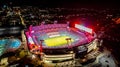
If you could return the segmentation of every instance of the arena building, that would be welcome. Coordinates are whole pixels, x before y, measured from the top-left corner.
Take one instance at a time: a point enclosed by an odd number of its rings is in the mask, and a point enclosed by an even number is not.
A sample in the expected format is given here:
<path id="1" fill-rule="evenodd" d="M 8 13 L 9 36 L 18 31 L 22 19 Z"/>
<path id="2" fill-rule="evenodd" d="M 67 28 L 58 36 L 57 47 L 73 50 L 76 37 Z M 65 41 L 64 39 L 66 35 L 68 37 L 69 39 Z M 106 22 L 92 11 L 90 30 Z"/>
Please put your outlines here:
<path id="1" fill-rule="evenodd" d="M 58 63 L 62 63 L 68 61 L 66 62 L 70 61 L 69 63 L 73 64 L 75 59 L 79 58 L 83 58 L 86 54 L 97 48 L 97 41 L 96 36 L 93 30 L 91 29 L 78 24 L 75 24 L 75 25 L 74 29 L 73 27 L 69 27 L 69 23 L 65 24 L 58 24 L 54 23 L 56 24 L 42 24 L 39 26 L 30 26 L 28 30 L 25 32 L 27 40 L 27 45 L 30 52 L 36 55 L 39 55 L 41 59 L 43 62 L 48 64 L 51 63 L 54 65 L 57 63 L 59 65 Z M 67 65 L 69 64 L 67 63 L 66 63 Z M 65 66 L 64 64 L 63 66 Z"/>

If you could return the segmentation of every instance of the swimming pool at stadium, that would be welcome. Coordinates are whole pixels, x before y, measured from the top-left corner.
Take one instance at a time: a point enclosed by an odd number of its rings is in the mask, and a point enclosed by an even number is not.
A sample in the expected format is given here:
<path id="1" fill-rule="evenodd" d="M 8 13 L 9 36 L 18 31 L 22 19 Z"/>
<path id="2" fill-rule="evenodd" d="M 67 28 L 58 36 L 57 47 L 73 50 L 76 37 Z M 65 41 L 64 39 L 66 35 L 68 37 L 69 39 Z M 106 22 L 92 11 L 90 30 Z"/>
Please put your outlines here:
<path id="1" fill-rule="evenodd" d="M 21 43 L 22 42 L 18 39 L 1 39 L 0 42 L 0 55 L 1 55 L 6 51 L 12 49 L 16 49 L 20 47 Z"/>

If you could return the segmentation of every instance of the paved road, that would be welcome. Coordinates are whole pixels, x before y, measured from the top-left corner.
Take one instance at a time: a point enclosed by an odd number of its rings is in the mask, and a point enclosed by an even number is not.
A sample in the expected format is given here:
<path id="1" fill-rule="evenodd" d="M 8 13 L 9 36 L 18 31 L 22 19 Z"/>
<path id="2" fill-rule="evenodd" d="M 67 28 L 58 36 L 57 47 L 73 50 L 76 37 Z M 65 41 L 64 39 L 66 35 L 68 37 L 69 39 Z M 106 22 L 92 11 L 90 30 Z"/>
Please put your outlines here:
<path id="1" fill-rule="evenodd" d="M 99 61 L 102 65 L 102 67 L 116 67 L 116 66 L 115 62 L 112 56 L 110 55 L 104 55 L 106 56 L 101 56 L 103 57 L 99 58 Z"/>

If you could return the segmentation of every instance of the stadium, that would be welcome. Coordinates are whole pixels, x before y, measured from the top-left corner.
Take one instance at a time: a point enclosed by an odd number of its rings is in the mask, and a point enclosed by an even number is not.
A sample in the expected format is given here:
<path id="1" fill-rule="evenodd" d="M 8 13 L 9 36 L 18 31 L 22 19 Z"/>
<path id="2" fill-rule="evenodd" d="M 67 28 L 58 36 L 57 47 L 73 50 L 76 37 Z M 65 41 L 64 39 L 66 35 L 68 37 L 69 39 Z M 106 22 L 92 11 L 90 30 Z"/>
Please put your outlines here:
<path id="1" fill-rule="evenodd" d="M 78 24 L 75 24 L 75 27 L 71 27 L 70 28 L 69 23 L 63 24 L 58 24 L 54 23 L 56 24 L 42 24 L 39 26 L 30 26 L 28 30 L 27 29 L 25 33 L 26 35 L 27 41 L 27 45 L 30 52 L 36 55 L 39 55 L 41 57 L 42 61 L 48 64 L 49 63 L 60 63 L 73 60 L 77 58 L 81 58 L 85 56 L 88 53 L 94 49 L 96 49 L 97 45 L 96 42 L 97 42 L 95 33 L 94 33 L 92 29 L 88 28 Z M 69 63 L 69 64 L 74 62 L 75 61 Z"/>

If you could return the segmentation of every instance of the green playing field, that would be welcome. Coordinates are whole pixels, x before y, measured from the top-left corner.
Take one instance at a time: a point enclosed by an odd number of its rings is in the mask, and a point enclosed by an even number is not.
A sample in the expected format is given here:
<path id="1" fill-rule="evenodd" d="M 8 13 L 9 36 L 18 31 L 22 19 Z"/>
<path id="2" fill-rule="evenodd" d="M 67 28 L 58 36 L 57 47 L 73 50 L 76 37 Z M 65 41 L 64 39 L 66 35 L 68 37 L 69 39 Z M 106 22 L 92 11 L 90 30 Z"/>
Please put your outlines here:
<path id="1" fill-rule="evenodd" d="M 46 45 L 47 46 L 51 47 L 56 46 L 60 46 L 67 45 L 67 41 L 66 38 L 70 38 L 69 36 L 59 36 L 57 37 L 49 38 L 44 41 Z M 71 42 L 75 41 L 71 38 Z"/>

